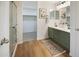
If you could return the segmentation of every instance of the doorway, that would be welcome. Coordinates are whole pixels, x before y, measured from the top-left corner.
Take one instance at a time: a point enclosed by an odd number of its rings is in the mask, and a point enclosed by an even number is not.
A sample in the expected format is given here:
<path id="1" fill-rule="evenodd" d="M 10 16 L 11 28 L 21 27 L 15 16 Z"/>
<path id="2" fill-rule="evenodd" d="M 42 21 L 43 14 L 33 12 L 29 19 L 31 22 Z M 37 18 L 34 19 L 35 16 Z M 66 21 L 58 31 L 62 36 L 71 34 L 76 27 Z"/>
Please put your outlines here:
<path id="1" fill-rule="evenodd" d="M 37 38 L 37 2 L 33 1 L 26 1 L 28 2 L 23 2 L 23 39 L 24 43 L 26 41 L 36 40 Z"/>

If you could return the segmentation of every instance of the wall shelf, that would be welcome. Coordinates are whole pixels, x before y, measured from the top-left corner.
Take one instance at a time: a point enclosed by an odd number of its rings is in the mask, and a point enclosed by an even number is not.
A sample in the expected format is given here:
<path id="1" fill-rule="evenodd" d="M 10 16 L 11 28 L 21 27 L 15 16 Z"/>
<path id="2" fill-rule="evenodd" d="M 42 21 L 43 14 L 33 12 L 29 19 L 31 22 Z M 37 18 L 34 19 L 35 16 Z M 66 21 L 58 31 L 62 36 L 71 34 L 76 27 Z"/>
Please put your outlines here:
<path id="1" fill-rule="evenodd" d="M 31 14 L 27 15 L 29 14 L 25 14 L 22 16 L 35 16 L 36 17 L 38 15 L 29 15 Z"/>
<path id="2" fill-rule="evenodd" d="M 33 16 L 37 16 L 36 10 L 26 9 L 28 10 L 23 10 L 22 15 Z"/>

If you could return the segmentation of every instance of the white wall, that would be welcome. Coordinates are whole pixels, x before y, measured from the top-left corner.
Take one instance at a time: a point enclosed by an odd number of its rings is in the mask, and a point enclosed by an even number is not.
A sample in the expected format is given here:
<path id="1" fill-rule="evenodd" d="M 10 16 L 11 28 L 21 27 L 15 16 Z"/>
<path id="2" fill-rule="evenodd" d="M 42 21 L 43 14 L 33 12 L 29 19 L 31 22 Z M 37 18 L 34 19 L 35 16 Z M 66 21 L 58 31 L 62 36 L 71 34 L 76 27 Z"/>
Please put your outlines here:
<path id="1" fill-rule="evenodd" d="M 4 37 L 9 40 L 9 2 L 8 1 L 6 2 L 7 1 L 3 2 L 0 1 L 0 42 Z M 10 56 L 9 55 L 9 43 L 7 44 L 5 44 L 1 46 L 0 44 L 0 56 L 3 57 L 1 56 L 6 57 Z"/>
<path id="2" fill-rule="evenodd" d="M 37 30 L 37 20 L 36 16 L 29 16 L 25 15 L 23 18 L 23 33 L 32 32 L 36 32 Z"/>
<path id="3" fill-rule="evenodd" d="M 47 4 L 48 6 L 47 2 L 39 1 L 38 0 L 37 12 L 37 40 L 43 39 L 47 38 L 47 27 L 48 29 L 46 22 L 45 24 L 45 19 L 39 19 L 39 8 L 46 8 L 47 10 Z"/>
<path id="4" fill-rule="evenodd" d="M 39 1 L 38 3 L 37 12 L 38 16 L 37 17 L 37 40 L 48 38 L 48 25 L 50 24 L 51 25 L 53 21 L 51 23 L 51 20 L 49 18 L 49 13 L 50 9 L 55 9 L 54 2 L 55 4 L 55 0 L 53 3 L 53 1 L 47 2 L 49 1 L 45 2 L 47 1 Z M 45 23 L 45 19 L 39 19 L 39 8 L 46 8 L 47 10 L 48 19 L 48 23 Z"/>
<path id="5" fill-rule="evenodd" d="M 73 57 L 79 57 L 79 30 L 76 29 L 79 29 L 79 2 L 77 1 L 72 1 L 70 4 L 70 11 L 71 9 L 70 14 L 70 18 L 71 16 L 70 20 L 71 24 L 70 22 L 71 29 L 70 38 L 70 55 Z"/>
<path id="6" fill-rule="evenodd" d="M 21 1 L 16 1 L 18 2 L 15 2 L 17 6 L 17 40 L 19 43 L 23 42 L 23 20 L 22 11 L 22 6 L 23 8 L 22 3 Z"/>

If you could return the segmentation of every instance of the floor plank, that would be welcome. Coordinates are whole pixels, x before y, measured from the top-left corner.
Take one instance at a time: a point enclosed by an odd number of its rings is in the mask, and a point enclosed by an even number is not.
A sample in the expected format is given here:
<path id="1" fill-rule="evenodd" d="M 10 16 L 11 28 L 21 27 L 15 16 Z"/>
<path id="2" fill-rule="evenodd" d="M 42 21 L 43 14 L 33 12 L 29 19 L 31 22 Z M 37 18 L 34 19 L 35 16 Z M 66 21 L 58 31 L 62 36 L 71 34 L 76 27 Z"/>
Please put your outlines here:
<path id="1" fill-rule="evenodd" d="M 51 52 L 55 50 L 50 51 L 46 46 L 47 45 L 42 44 L 44 43 L 40 41 L 42 40 L 34 40 L 32 41 L 27 41 L 22 44 L 20 44 L 18 45 L 15 53 L 15 57 L 52 57 L 53 56 L 54 57 L 52 53 Z M 61 55 L 57 56 L 60 57 L 68 57 L 68 54 L 66 53 L 61 54 L 60 52 Z"/>
<path id="2" fill-rule="evenodd" d="M 43 57 L 46 56 L 44 57 L 51 56 L 50 52 L 48 51 L 49 50 L 45 48 L 41 43 L 42 42 L 36 40 L 36 41 L 25 42 L 23 43 L 24 44 L 18 45 L 15 55 L 15 57 Z"/>

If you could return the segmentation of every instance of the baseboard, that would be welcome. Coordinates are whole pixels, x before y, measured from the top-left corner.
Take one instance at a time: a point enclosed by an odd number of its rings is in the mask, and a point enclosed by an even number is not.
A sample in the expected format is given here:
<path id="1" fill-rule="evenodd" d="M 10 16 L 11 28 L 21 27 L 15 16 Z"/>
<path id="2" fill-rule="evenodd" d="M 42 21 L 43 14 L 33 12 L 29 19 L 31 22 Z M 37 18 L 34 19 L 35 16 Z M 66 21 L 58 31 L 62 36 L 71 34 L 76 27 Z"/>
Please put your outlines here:
<path id="1" fill-rule="evenodd" d="M 36 39 L 39 40 L 46 40 L 50 38 L 45 38 L 43 39 Z"/>
<path id="2" fill-rule="evenodd" d="M 21 41 L 16 43 L 18 44 L 16 45 L 21 44 L 23 43 L 23 41 Z"/>
<path id="3" fill-rule="evenodd" d="M 52 57 L 56 57 L 61 55 L 65 53 L 66 51 L 65 49 L 64 51 L 57 54 Z"/>
<path id="4" fill-rule="evenodd" d="M 69 51 L 69 56 L 72 57 L 70 52 Z"/>
<path id="5" fill-rule="evenodd" d="M 16 56 L 15 55 L 16 50 L 18 45 L 23 43 L 23 41 L 19 42 L 17 42 L 15 46 L 15 48 L 13 52 L 12 57 Z"/>
<path id="6" fill-rule="evenodd" d="M 16 42 L 15 48 L 13 52 L 12 57 L 16 56 L 15 55 L 15 54 L 18 44 Z"/>

